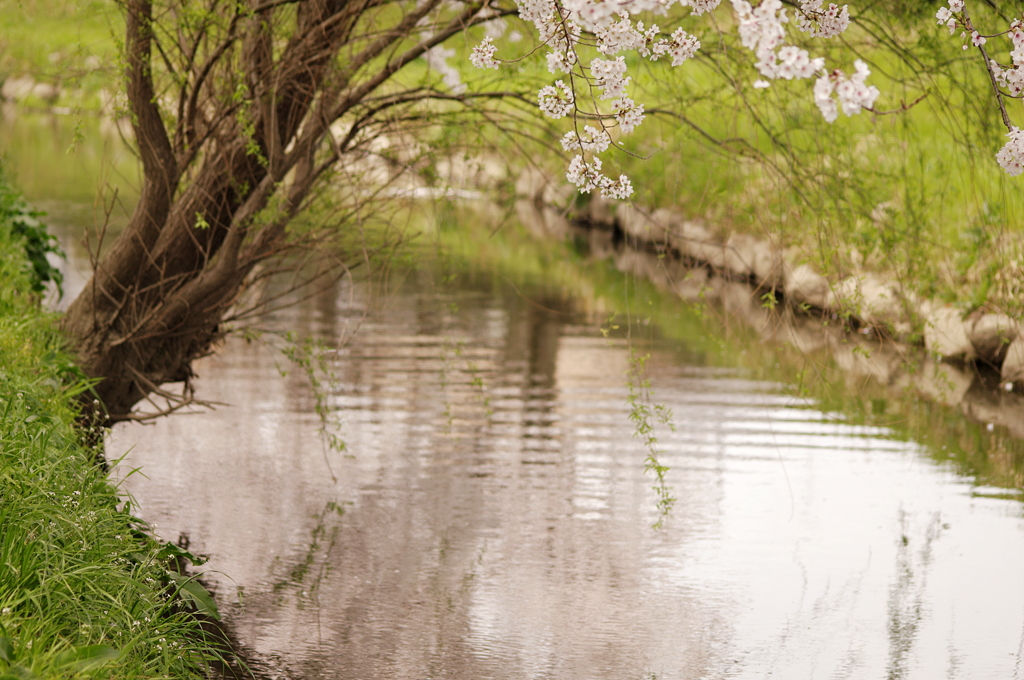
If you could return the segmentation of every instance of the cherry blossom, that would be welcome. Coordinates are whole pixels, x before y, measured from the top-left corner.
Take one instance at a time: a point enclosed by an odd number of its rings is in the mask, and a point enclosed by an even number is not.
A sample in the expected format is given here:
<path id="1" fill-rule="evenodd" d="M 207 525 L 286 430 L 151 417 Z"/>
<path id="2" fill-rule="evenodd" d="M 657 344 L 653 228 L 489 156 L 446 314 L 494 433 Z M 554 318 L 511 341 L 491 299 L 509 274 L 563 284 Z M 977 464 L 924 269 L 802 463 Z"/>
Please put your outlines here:
<path id="1" fill-rule="evenodd" d="M 622 98 L 612 102 L 612 107 L 621 132 L 624 134 L 630 134 L 645 118 L 643 104 L 638 104 L 629 98 Z"/>
<path id="2" fill-rule="evenodd" d="M 605 196 L 622 199 L 634 191 L 625 175 L 614 181 L 602 173 L 602 154 L 614 146 L 606 125 L 611 121 L 621 135 L 629 135 L 646 118 L 645 106 L 631 97 L 632 78 L 623 53 L 632 53 L 656 63 L 664 58 L 675 68 L 695 58 L 702 46 L 699 38 L 678 25 L 668 37 L 661 37 L 658 25 L 637 19 L 643 14 L 666 15 L 675 7 L 689 8 L 689 17 L 695 18 L 718 9 L 721 0 L 517 0 L 519 17 L 534 27 L 540 45 L 547 48 L 546 59 L 549 72 L 570 76 L 538 91 L 538 105 L 544 114 L 553 118 L 573 117 L 573 128 L 562 137 L 562 147 L 568 152 L 579 152 L 569 164 L 567 178 L 585 193 L 599 188 Z M 751 79 L 754 89 L 768 88 L 773 80 L 815 80 L 812 99 L 828 122 L 836 120 L 841 109 L 847 116 L 873 106 L 879 90 L 866 84 L 867 66 L 857 61 L 854 75 L 847 77 L 841 70 L 827 70 L 824 59 L 788 42 L 786 26 L 791 22 L 781 0 L 761 0 L 755 7 L 749 0 L 729 0 L 742 46 L 754 53 L 757 79 Z M 849 8 L 820 0 L 797 0 L 796 28 L 819 39 L 841 34 L 850 24 Z M 470 62 L 479 68 L 492 69 L 500 67 L 493 40 L 501 31 L 493 31 L 471 51 Z M 579 59 L 585 48 L 611 58 L 593 58 L 585 65 Z M 581 100 L 573 93 L 585 82 L 594 92 Z M 579 117 L 600 121 L 600 127 L 579 124 Z M 947 12 L 954 11 L 960 0 L 951 0 Z"/>
<path id="3" fill-rule="evenodd" d="M 829 4 L 828 9 L 822 9 L 823 0 L 803 0 L 800 4 L 800 14 L 797 20 L 797 25 L 800 30 L 808 33 L 813 37 L 828 38 L 836 36 L 844 32 L 849 26 L 849 13 L 847 4 L 840 8 L 835 3 Z"/>
<path id="4" fill-rule="evenodd" d="M 608 149 L 611 143 L 611 139 L 607 131 L 603 130 L 599 130 L 591 126 L 585 126 L 582 133 L 578 133 L 574 130 L 567 132 L 560 142 L 565 151 L 570 151 L 581 150 L 592 153 L 602 153 Z"/>
<path id="5" fill-rule="evenodd" d="M 596 59 L 591 62 L 590 68 L 596 87 L 603 89 L 600 99 L 611 99 L 622 96 L 631 79 L 625 75 L 627 68 L 623 56 L 613 61 L 609 60 Z"/>
<path id="6" fill-rule="evenodd" d="M 670 40 L 663 39 L 651 48 L 651 61 L 656 61 L 662 56 L 667 54 L 672 56 L 671 66 L 677 66 L 696 55 L 696 51 L 700 49 L 701 43 L 695 37 L 687 34 L 681 27 L 671 34 Z"/>
<path id="7" fill-rule="evenodd" d="M 573 112 L 575 101 L 573 92 L 563 81 L 559 80 L 552 86 L 547 86 L 541 89 L 538 94 L 539 107 L 548 116 L 556 119 L 564 117 Z"/>
<path id="8" fill-rule="evenodd" d="M 862 109 L 871 109 L 880 93 L 877 88 L 866 84 L 866 78 L 871 74 L 867 64 L 858 58 L 855 62 L 855 73 L 847 78 L 842 71 L 837 70 L 822 76 L 816 81 L 814 91 L 815 102 L 822 114 L 828 122 L 834 122 L 838 116 L 839 108 L 847 116 L 857 115 Z M 838 104 L 832 97 L 833 93 L 837 96 Z"/>
<path id="9" fill-rule="evenodd" d="M 493 45 L 493 41 L 491 37 L 486 37 L 478 46 L 474 47 L 470 56 L 470 61 L 475 67 L 483 69 L 495 69 L 499 68 L 499 64 L 494 58 L 497 48 Z"/>
<path id="10" fill-rule="evenodd" d="M 1024 132 L 1014 126 L 1007 135 L 1011 139 L 1000 150 L 996 155 L 996 159 L 1000 166 L 1011 176 L 1016 176 L 1024 172 Z"/>

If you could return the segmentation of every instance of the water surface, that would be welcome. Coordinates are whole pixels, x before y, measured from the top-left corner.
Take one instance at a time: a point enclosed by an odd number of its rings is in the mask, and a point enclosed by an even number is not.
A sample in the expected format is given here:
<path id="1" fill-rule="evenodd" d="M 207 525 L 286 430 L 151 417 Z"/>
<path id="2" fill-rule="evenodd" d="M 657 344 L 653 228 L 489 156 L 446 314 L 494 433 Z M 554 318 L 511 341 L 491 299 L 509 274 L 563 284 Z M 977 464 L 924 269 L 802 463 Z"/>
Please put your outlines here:
<path id="1" fill-rule="evenodd" d="M 117 428 L 109 453 L 128 453 L 119 469 L 142 468 L 124 483 L 165 539 L 189 536 L 192 548 L 210 555 L 209 574 L 237 637 L 265 667 L 292 677 L 383 678 L 1020 678 L 1024 633 L 1024 519 L 1020 502 L 978 486 L 887 429 L 847 423 L 842 414 L 823 413 L 779 383 L 752 380 L 743 370 L 705 366 L 683 345 L 602 336 L 599 320 L 574 312 L 574 301 L 540 287 L 524 290 L 477 280 L 442 289 L 427 269 L 411 273 L 383 300 L 372 301 L 366 289 L 344 287 L 277 322 L 332 337 L 355 335 L 336 353 L 330 406 L 340 418 L 346 452 L 324 451 L 310 389 L 300 376 L 279 377 L 284 360 L 258 345 L 234 341 L 198 367 L 202 395 L 231 405 L 212 412 Z M 644 470 L 645 450 L 629 418 L 627 373 L 633 351 L 646 353 L 655 402 L 672 409 L 675 429 L 656 432 L 677 502 L 662 531 L 650 528 L 658 518 L 653 480 Z"/>

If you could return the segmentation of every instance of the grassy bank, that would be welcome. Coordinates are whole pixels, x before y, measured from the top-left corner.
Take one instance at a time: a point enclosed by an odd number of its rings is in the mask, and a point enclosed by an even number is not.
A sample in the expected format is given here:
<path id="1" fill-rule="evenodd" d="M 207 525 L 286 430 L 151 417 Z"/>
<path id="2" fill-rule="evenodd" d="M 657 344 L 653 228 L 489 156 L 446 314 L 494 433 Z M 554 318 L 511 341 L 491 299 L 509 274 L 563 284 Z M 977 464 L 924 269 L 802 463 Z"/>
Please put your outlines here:
<path id="1" fill-rule="evenodd" d="M 199 585 L 167 569 L 178 550 L 155 541 L 120 499 L 97 461 L 96 451 L 83 444 L 75 427 L 75 397 L 89 388 L 62 349 L 53 316 L 42 311 L 38 302 L 39 269 L 26 256 L 26 239 L 12 222 L 25 216 L 9 199 L 0 218 L 0 678 L 199 678 L 213 655 L 211 642 L 187 602 L 206 610 L 213 606 Z"/>

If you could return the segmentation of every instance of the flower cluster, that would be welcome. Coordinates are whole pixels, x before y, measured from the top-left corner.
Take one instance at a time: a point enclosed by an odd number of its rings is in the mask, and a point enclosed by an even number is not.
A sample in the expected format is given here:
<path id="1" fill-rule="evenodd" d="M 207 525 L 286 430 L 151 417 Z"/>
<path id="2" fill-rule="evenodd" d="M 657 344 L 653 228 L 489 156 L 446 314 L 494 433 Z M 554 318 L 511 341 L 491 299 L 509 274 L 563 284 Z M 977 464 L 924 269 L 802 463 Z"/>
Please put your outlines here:
<path id="1" fill-rule="evenodd" d="M 1014 21 L 1008 33 L 1013 45 L 1013 49 L 1010 53 L 1013 66 L 1004 70 L 995 60 L 990 61 L 990 68 L 999 85 L 1006 88 L 1009 93 L 1015 97 L 1024 94 L 1024 25 L 1019 21 Z"/>
<path id="2" fill-rule="evenodd" d="M 948 28 L 951 35 L 955 33 L 957 25 L 957 19 L 956 15 L 964 10 L 964 4 L 963 0 L 949 0 L 948 7 L 941 7 L 936 14 L 939 24 L 945 24 Z"/>
<path id="3" fill-rule="evenodd" d="M 651 61 L 657 61 L 662 55 L 672 55 L 671 66 L 678 66 L 695 55 L 701 44 L 695 37 L 686 33 L 683 29 L 679 28 L 671 34 L 670 40 L 662 39 L 651 48 Z"/>
<path id="4" fill-rule="evenodd" d="M 583 133 L 579 133 L 575 130 L 570 131 L 565 134 L 560 142 L 565 151 L 573 151 L 580 150 L 591 153 L 602 153 L 608 149 L 611 143 L 611 138 L 608 132 L 604 129 L 599 130 L 589 125 L 584 127 Z"/>
<path id="5" fill-rule="evenodd" d="M 996 159 L 1000 166 L 1011 176 L 1016 176 L 1024 172 L 1024 132 L 1014 126 L 1007 135 L 1011 139 L 1000 150 L 996 155 Z"/>
<path id="6" fill-rule="evenodd" d="M 800 14 L 797 20 L 797 25 L 800 30 L 808 33 L 813 37 L 828 38 L 836 36 L 842 33 L 848 28 L 850 19 L 847 4 L 840 8 L 834 3 L 829 4 L 828 9 L 823 9 L 823 0 L 802 0 L 800 4 Z"/>
<path id="7" fill-rule="evenodd" d="M 712 11 L 717 8 L 720 3 L 720 0 L 680 0 L 681 5 L 690 7 L 693 15 L 699 16 Z"/>
<path id="8" fill-rule="evenodd" d="M 623 57 L 618 57 L 615 61 L 609 60 L 596 59 L 591 62 L 590 71 L 596 86 L 602 89 L 601 99 L 612 99 L 622 96 L 631 79 L 626 73 L 627 68 Z"/>
<path id="9" fill-rule="evenodd" d="M 470 61 L 473 66 L 482 69 L 499 69 L 499 64 L 494 57 L 497 48 L 493 43 L 492 37 L 486 37 L 478 46 L 474 47 L 470 56 Z"/>
<path id="10" fill-rule="evenodd" d="M 1001 64 L 994 59 L 989 59 L 987 65 L 991 75 L 998 86 L 1005 90 L 1005 94 L 1017 98 L 1024 97 L 1024 23 L 1019 19 L 1013 19 L 1005 33 L 1013 45 L 1010 53 L 1011 65 Z M 935 16 L 939 25 L 945 25 L 952 36 L 961 27 L 961 38 L 966 39 L 969 32 L 971 45 L 982 49 L 985 54 L 983 46 L 987 43 L 987 38 L 996 36 L 984 36 L 974 27 L 965 10 L 964 0 L 948 0 L 947 6 L 940 7 Z M 1008 135 L 1009 140 L 996 154 L 997 163 L 1011 176 L 1016 176 L 1024 172 L 1024 132 L 1015 126 L 1011 125 L 1005 109 L 1000 101 L 1004 122 L 1009 129 Z M 969 45 L 965 42 L 963 49 L 968 49 Z"/>
<path id="11" fill-rule="evenodd" d="M 635 20 L 643 13 L 664 15 L 676 5 L 689 9 L 695 17 L 715 10 L 722 0 L 517 0 L 520 19 L 534 26 L 541 45 L 547 48 L 546 62 L 551 73 L 569 76 L 539 90 L 538 103 L 542 112 L 552 118 L 574 117 L 573 129 L 561 139 L 565 151 L 579 151 L 569 166 L 568 179 L 586 193 L 599 188 L 606 197 L 626 197 L 633 192 L 626 176 L 613 180 L 601 173 L 602 160 L 597 156 L 614 146 L 609 123 L 621 134 L 630 134 L 645 118 L 645 106 L 629 97 L 631 80 L 623 52 L 634 52 L 655 63 L 665 57 L 674 68 L 694 58 L 702 46 L 698 37 L 679 27 L 667 37 L 659 37 L 660 27 Z M 755 66 L 761 78 L 752 83 L 756 89 L 770 86 L 770 80 L 796 80 L 817 78 L 814 100 L 827 120 L 835 121 L 841 108 L 848 116 L 873 105 L 879 90 L 866 84 L 867 67 L 858 61 L 856 73 L 848 78 L 840 71 L 826 71 L 824 58 L 810 56 L 807 50 L 787 44 L 786 25 L 790 22 L 781 0 L 742 0 L 731 0 L 741 43 L 756 56 Z M 812 36 L 826 38 L 841 34 L 850 23 L 848 6 L 824 3 L 828 0 L 797 0 L 797 27 Z M 492 38 L 501 33 L 496 31 L 472 50 L 471 63 L 486 70 L 499 67 Z M 610 58 L 596 58 L 584 66 L 577 52 L 582 45 Z M 600 126 L 584 126 L 581 133 L 577 118 L 580 114 L 600 122 Z M 582 107 L 575 93 L 586 92 L 592 108 Z M 610 100 L 610 108 L 599 102 Z"/>
<path id="12" fill-rule="evenodd" d="M 573 112 L 575 104 L 575 98 L 572 90 L 563 81 L 559 80 L 552 86 L 547 86 L 541 89 L 538 94 L 539 107 L 547 116 L 557 119 L 568 115 Z"/>
<path id="13" fill-rule="evenodd" d="M 850 116 L 857 114 L 863 109 L 871 109 L 880 93 L 877 87 L 866 85 L 866 79 L 870 72 L 866 64 L 859 59 L 855 61 L 855 73 L 847 78 L 843 72 L 838 70 L 820 77 L 816 82 L 814 88 L 814 100 L 825 119 L 829 122 L 836 121 L 839 108 L 845 115 Z M 832 97 L 833 92 L 839 101 Z"/>
<path id="14" fill-rule="evenodd" d="M 591 162 L 587 162 L 582 155 L 576 155 L 570 163 L 566 176 L 567 180 L 575 185 L 583 193 L 589 193 L 595 189 L 599 189 L 605 197 L 622 200 L 627 198 L 634 192 L 630 181 L 625 175 L 621 175 L 617 180 L 613 180 L 601 173 L 602 163 L 600 158 L 594 157 Z"/>
<path id="15" fill-rule="evenodd" d="M 595 34 L 597 39 L 597 50 L 603 54 L 612 55 L 628 50 L 639 50 L 646 49 L 648 38 L 644 33 L 642 21 L 635 28 L 628 17 L 622 17 L 619 21 L 597 30 Z M 658 30 L 656 25 L 647 31 L 652 33 L 651 37 L 657 34 Z"/>
<path id="16" fill-rule="evenodd" d="M 615 117 L 620 129 L 623 134 L 630 134 L 645 118 L 643 104 L 637 104 L 630 98 L 625 97 L 612 102 L 612 107 L 615 113 Z"/>

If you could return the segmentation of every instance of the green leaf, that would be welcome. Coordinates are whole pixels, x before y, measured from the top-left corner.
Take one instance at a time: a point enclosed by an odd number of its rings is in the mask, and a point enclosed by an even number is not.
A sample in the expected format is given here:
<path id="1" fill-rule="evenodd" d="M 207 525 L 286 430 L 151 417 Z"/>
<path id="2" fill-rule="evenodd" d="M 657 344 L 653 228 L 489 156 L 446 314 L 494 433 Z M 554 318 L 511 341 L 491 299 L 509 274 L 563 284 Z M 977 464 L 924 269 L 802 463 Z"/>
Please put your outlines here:
<path id="1" fill-rule="evenodd" d="M 9 662 L 13 661 L 14 656 L 13 645 L 9 637 L 0 636 L 0 659 Z"/>
<path id="2" fill-rule="evenodd" d="M 221 620 L 216 604 L 211 594 L 198 582 L 193 578 L 171 572 L 167 572 L 170 577 L 179 587 L 178 594 L 193 605 L 199 613 L 209 616 L 216 620 Z"/>
<path id="3" fill-rule="evenodd" d="M 14 664 L 8 668 L 6 673 L 0 677 L 0 680 L 36 680 L 38 676 L 37 676 L 30 670 L 20 664 Z"/>
<path id="4" fill-rule="evenodd" d="M 156 555 L 157 559 L 180 558 L 186 559 L 195 566 L 200 566 L 206 563 L 208 559 L 203 557 L 197 556 L 187 550 L 172 543 L 164 543 Z"/>
<path id="5" fill-rule="evenodd" d="M 98 644 L 79 647 L 60 653 L 55 660 L 55 666 L 63 670 L 78 671 L 84 671 L 96 668 L 118 659 L 121 654 L 115 649 L 107 645 Z"/>

